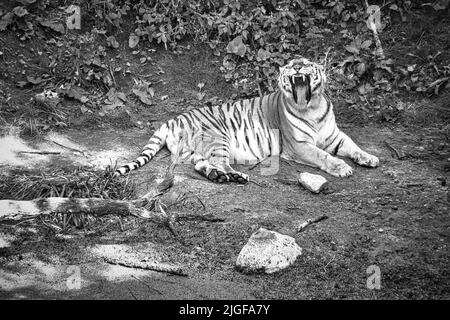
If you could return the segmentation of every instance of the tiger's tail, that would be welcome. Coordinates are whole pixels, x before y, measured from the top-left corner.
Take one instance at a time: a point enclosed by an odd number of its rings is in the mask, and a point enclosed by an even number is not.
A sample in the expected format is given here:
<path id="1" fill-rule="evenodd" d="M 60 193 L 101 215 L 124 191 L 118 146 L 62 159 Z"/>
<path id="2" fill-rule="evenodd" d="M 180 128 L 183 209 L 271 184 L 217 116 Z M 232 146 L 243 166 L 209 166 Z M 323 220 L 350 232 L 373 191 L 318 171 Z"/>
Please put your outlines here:
<path id="1" fill-rule="evenodd" d="M 140 155 L 137 159 L 122 166 L 115 170 L 115 176 L 123 175 L 133 170 L 135 170 L 143 166 L 149 162 L 166 144 L 166 140 L 168 132 L 168 127 L 165 123 L 162 127 L 157 130 L 149 140 L 148 145 L 144 146 L 143 150 Z"/>

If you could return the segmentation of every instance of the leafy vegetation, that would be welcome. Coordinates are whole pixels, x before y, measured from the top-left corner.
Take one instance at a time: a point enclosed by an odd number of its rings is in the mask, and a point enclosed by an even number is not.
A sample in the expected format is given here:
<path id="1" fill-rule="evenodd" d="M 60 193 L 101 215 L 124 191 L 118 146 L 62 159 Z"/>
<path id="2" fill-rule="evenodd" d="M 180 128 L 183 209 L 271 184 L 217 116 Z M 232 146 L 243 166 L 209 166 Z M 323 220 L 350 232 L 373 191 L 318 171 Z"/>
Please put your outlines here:
<path id="1" fill-rule="evenodd" d="M 159 45 L 165 50 L 180 53 L 190 48 L 187 41 L 207 44 L 222 60 L 221 73 L 244 96 L 263 94 L 275 90 L 278 68 L 297 55 L 304 55 L 326 64 L 332 90 L 353 90 L 358 92 L 361 101 L 367 102 L 367 95 L 373 92 L 385 92 L 391 95 L 403 90 L 438 96 L 448 86 L 450 75 L 450 56 L 442 51 L 430 52 L 424 56 L 409 51 L 410 60 L 399 60 L 391 54 L 380 54 L 381 46 L 393 46 L 389 34 L 397 25 L 408 22 L 415 10 L 425 10 L 433 16 L 445 15 L 448 10 L 448 1 L 438 1 L 424 6 L 420 1 L 399 1 L 380 4 L 378 11 L 370 13 L 367 1 L 308 0 L 253 0 L 249 1 L 229 0 L 94 0 L 80 3 L 82 26 L 81 30 L 72 30 L 67 21 L 67 1 L 35 0 L 17 0 L 0 7 L 0 34 L 11 30 L 24 42 L 38 37 L 52 47 L 44 71 L 17 82 L 20 87 L 48 87 L 51 82 L 59 93 L 88 105 L 101 105 L 102 114 L 123 106 L 127 98 L 116 83 L 116 74 L 130 75 L 129 65 L 117 65 L 109 58 L 127 48 L 139 57 L 142 65 L 152 60 L 144 51 L 151 44 Z M 151 81 L 134 78 L 134 85 L 132 91 L 138 101 L 150 106 L 155 98 L 155 91 Z M 83 90 L 94 84 L 104 95 L 88 96 Z M 202 100 L 205 95 L 200 85 L 197 99 Z M 372 30 L 368 22 L 371 18 L 376 25 L 376 31 Z M 377 44 L 377 31 L 383 41 Z M 46 54 L 38 51 L 38 55 Z"/>

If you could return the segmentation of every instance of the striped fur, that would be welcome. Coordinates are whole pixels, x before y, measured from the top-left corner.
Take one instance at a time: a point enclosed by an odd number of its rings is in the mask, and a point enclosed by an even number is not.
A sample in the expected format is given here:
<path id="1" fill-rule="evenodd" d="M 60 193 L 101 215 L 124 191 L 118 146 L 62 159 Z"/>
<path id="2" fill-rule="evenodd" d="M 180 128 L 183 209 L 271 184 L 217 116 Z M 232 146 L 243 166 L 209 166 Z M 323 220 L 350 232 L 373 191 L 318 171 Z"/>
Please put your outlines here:
<path id="1" fill-rule="evenodd" d="M 322 67 L 303 58 L 293 60 L 280 69 L 279 90 L 266 96 L 216 106 L 200 108 L 186 112 L 164 123 L 152 136 L 140 155 L 136 160 L 117 169 L 116 174 L 125 174 L 148 163 L 160 149 L 166 146 L 172 154 L 180 155 L 180 159 L 193 163 L 196 170 L 211 180 L 217 182 L 231 181 L 245 184 L 249 179 L 247 175 L 234 170 L 230 165 L 234 163 L 255 163 L 272 156 L 279 156 L 316 167 L 336 176 L 347 176 L 352 174 L 352 168 L 342 160 L 332 156 L 332 154 L 351 158 L 358 164 L 373 167 L 378 166 L 378 158 L 363 151 L 347 136 L 337 128 L 333 111 L 333 105 L 324 91 L 326 78 Z"/>

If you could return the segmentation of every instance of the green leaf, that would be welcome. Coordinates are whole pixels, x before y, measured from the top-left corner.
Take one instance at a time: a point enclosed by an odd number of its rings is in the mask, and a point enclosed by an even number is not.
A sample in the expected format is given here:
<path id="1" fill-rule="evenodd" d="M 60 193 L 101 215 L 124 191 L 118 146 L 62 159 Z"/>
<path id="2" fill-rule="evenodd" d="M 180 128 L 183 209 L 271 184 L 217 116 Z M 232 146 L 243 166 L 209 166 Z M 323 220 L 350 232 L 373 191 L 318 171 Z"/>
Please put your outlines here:
<path id="1" fill-rule="evenodd" d="M 259 61 L 263 61 L 269 59 L 271 57 L 271 53 L 261 48 L 260 48 L 257 53 L 257 60 Z"/>
<path id="2" fill-rule="evenodd" d="M 353 44 L 345 46 L 345 49 L 350 52 L 355 54 L 359 54 L 359 48 L 358 48 Z"/>
<path id="3" fill-rule="evenodd" d="M 15 7 L 12 11 L 16 16 L 21 17 L 22 17 L 28 14 L 28 11 L 24 8 L 21 6 L 17 6 L 19 7 Z"/>
<path id="4" fill-rule="evenodd" d="M 370 40 L 364 40 L 366 41 L 362 42 L 361 47 L 361 49 L 367 49 L 372 45 L 373 41 L 369 39 Z"/>
<path id="5" fill-rule="evenodd" d="M 49 28 L 59 33 L 63 34 L 65 33 L 65 29 L 63 24 L 56 21 L 48 20 L 46 21 L 44 21 L 40 22 L 41 25 L 45 27 Z"/>
<path id="6" fill-rule="evenodd" d="M 129 47 L 132 49 L 136 47 L 139 42 L 139 36 L 138 36 L 134 34 L 130 34 L 129 39 Z"/>
<path id="7" fill-rule="evenodd" d="M 13 21 L 14 14 L 12 12 L 8 12 L 1 18 L 0 23 L 0 31 L 4 31 Z"/>
<path id="8" fill-rule="evenodd" d="M 226 49 L 228 53 L 236 54 L 237 55 L 241 57 L 244 57 L 245 53 L 246 53 L 247 49 L 244 43 L 243 44 L 242 36 L 237 36 L 227 45 Z"/>
<path id="9" fill-rule="evenodd" d="M 108 45 L 112 47 L 117 49 L 119 47 L 119 43 L 118 42 L 114 36 L 110 36 L 106 39 L 108 44 Z"/>

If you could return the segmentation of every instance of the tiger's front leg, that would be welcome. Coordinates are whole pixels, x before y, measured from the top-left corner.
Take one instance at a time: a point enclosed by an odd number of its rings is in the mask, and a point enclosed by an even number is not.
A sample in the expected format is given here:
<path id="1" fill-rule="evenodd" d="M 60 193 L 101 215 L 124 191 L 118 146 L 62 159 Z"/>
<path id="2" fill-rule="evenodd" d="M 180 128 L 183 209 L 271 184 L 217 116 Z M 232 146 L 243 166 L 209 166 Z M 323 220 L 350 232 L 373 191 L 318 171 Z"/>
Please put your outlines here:
<path id="1" fill-rule="evenodd" d="M 357 146 L 355 142 L 344 133 L 340 131 L 339 135 L 333 144 L 328 147 L 327 150 L 339 156 L 346 157 L 350 158 L 356 163 L 362 166 L 373 167 L 378 167 L 379 163 L 378 157 L 372 155 L 364 151 Z"/>
<path id="2" fill-rule="evenodd" d="M 333 156 L 327 152 L 310 143 L 304 142 L 295 144 L 295 151 L 287 150 L 283 152 L 282 156 L 287 159 L 295 161 L 299 163 L 308 165 L 319 168 L 334 176 L 340 177 L 344 177 L 352 175 L 352 168 L 344 161 Z"/>

